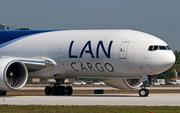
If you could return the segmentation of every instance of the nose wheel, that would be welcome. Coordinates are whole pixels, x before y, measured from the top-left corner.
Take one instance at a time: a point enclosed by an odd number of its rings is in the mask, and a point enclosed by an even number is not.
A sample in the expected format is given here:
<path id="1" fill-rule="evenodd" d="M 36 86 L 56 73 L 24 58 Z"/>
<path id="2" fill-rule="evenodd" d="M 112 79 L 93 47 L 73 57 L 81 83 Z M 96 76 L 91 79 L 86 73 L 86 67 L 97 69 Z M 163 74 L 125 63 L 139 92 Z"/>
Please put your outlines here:
<path id="1" fill-rule="evenodd" d="M 139 95 L 142 97 L 147 97 L 149 95 L 149 91 L 148 90 L 144 88 L 145 89 L 140 89 L 139 91 Z"/>
<path id="2" fill-rule="evenodd" d="M 147 97 L 149 94 L 148 88 L 147 90 L 146 87 L 146 82 L 143 82 L 143 85 L 140 87 L 143 88 L 139 90 L 139 96 L 143 97 Z"/>

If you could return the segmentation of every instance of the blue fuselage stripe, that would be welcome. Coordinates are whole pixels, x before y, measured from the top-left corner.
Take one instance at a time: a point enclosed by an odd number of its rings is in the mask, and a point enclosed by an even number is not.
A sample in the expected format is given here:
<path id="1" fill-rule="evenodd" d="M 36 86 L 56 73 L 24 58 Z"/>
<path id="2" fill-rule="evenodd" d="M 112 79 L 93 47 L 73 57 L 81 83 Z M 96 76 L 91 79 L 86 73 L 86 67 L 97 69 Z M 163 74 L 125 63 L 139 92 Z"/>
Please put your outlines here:
<path id="1" fill-rule="evenodd" d="M 41 33 L 54 31 L 56 30 L 34 30 L 30 31 L 0 31 L 0 46 L 2 44 L 16 39 L 22 37 L 29 35 Z"/>

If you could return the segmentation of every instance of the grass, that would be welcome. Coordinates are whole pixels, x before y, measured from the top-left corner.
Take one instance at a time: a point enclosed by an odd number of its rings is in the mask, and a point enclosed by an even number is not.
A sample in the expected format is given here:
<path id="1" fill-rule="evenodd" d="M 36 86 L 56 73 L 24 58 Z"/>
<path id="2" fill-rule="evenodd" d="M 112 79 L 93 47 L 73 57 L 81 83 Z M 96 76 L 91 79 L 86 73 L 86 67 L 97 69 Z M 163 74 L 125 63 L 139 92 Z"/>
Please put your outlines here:
<path id="1" fill-rule="evenodd" d="M 180 107 L 174 106 L 176 107 L 164 106 L 57 106 L 59 105 L 55 106 L 39 105 L 1 105 L 0 108 L 0 112 L 9 113 L 33 113 L 31 112 L 36 113 L 149 113 L 149 111 L 152 111 L 154 113 L 179 113 L 180 111 Z"/>
<path id="2" fill-rule="evenodd" d="M 9 91 L 8 90 L 7 95 L 20 95 L 24 96 L 28 95 L 32 95 L 36 96 L 35 95 L 37 96 L 42 95 L 40 96 L 45 95 L 44 92 L 44 90 L 16 90 L 14 91 Z M 104 94 L 138 94 L 139 90 L 104 90 Z M 150 94 L 155 93 L 180 93 L 180 90 L 176 89 L 171 89 L 173 90 L 149 90 Z M 73 95 L 80 94 L 94 94 L 94 91 L 92 90 L 74 90 L 73 93 Z"/>
<path id="3" fill-rule="evenodd" d="M 31 112 L 38 113 L 149 113 L 149 111 L 152 111 L 154 113 L 180 113 L 180 107 L 176 106 L 61 106 L 55 105 L 57 106 L 43 105 L 0 105 L 0 112 L 5 113 L 33 113 Z M 34 95 L 38 96 L 41 95 L 45 95 L 44 92 L 44 90 L 17 90 L 13 91 L 9 91 L 8 90 L 7 95 Z M 138 90 L 104 90 L 104 93 L 107 94 L 138 94 Z M 149 90 L 151 95 L 151 93 L 180 93 L 180 90 Z M 94 91 L 92 90 L 74 90 L 73 95 L 80 94 L 94 94 Z"/>

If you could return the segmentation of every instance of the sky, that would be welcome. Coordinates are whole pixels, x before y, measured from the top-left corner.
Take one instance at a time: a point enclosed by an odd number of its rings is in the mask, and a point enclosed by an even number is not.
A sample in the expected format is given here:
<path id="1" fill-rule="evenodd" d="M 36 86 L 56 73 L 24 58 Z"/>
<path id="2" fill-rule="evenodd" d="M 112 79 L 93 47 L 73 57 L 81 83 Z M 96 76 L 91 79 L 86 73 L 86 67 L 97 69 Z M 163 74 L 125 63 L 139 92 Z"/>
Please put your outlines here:
<path id="1" fill-rule="evenodd" d="M 158 37 L 165 41 L 169 45 L 172 50 L 180 50 L 180 0 L 0 0 L 0 23 L 3 23 L 7 25 L 16 25 L 16 28 L 30 28 L 36 30 L 46 30 L 69 29 L 111 29 L 129 29 L 136 30 L 148 33 Z"/>

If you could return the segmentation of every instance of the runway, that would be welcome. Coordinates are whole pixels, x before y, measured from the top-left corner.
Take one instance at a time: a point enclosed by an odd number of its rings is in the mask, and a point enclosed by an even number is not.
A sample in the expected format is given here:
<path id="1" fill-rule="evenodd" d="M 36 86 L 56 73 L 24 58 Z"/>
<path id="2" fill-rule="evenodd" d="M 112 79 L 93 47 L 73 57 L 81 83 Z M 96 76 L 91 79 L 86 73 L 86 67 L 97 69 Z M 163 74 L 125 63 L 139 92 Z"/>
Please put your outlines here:
<path id="1" fill-rule="evenodd" d="M 82 87 L 78 86 L 80 87 L 73 87 L 73 90 L 93 90 L 97 89 L 110 90 L 119 90 L 119 89 L 111 87 L 101 87 L 103 86 L 99 87 L 101 86 L 97 87 Z M 180 88 L 180 87 L 147 87 L 147 89 L 152 90 L 163 90 L 168 89 L 166 90 L 171 89 L 175 89 L 179 90 Z M 24 87 L 19 90 L 43 90 L 46 88 L 44 87 Z M 134 90 L 140 89 L 142 88 L 138 88 Z"/>
<path id="2" fill-rule="evenodd" d="M 140 106 L 180 106 L 180 93 L 168 93 L 164 94 L 151 94 L 147 97 L 139 97 L 139 95 L 137 94 L 117 94 L 109 95 L 111 94 L 93 95 L 81 95 L 63 96 L 4 96 L 0 97 L 0 104 L 17 105 L 121 105 Z"/>

